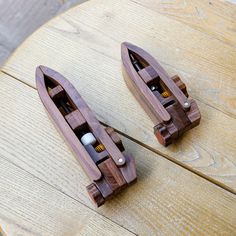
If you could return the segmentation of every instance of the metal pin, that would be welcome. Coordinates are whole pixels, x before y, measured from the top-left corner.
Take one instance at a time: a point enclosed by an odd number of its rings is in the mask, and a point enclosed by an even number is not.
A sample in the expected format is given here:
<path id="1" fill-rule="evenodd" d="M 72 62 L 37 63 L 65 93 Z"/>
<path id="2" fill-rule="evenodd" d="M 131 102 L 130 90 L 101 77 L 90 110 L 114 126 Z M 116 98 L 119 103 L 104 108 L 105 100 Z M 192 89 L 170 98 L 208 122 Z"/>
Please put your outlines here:
<path id="1" fill-rule="evenodd" d="M 189 107 L 189 102 L 185 101 L 187 102 L 184 102 L 184 105 L 186 108 Z"/>
<path id="2" fill-rule="evenodd" d="M 151 91 L 153 91 L 157 90 L 157 87 L 153 85 L 150 87 Z"/>

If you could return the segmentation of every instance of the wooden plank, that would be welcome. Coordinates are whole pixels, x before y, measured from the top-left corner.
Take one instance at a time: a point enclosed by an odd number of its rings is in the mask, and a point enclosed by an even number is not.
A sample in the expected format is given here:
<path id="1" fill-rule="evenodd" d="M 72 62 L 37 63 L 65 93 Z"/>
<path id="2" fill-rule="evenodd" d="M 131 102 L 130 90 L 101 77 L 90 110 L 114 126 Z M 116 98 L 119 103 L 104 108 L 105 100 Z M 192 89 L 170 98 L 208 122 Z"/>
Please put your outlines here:
<path id="1" fill-rule="evenodd" d="M 235 20 L 236 22 L 235 14 L 236 6 L 232 4 L 236 2 L 231 0 L 231 4 L 230 2 L 215 0 L 204 0 L 200 1 L 196 0 L 182 0 L 174 1 L 170 0 L 166 1 L 158 0 L 135 0 L 134 2 L 157 12 L 161 14 L 185 24 L 193 28 L 211 36 L 221 41 L 230 45 L 235 48 L 236 39 L 235 34 Z"/>
<path id="2" fill-rule="evenodd" d="M 236 49 L 182 24 L 174 20 L 127 0 L 105 2 L 101 0 L 92 0 L 72 10 L 43 27 L 23 44 L 5 66 L 2 70 L 35 87 L 34 75 L 36 66 L 42 63 L 60 72 L 71 81 L 95 112 L 101 121 L 114 127 L 146 145 L 161 154 L 186 166 L 229 189 L 234 192 L 236 191 L 236 148 L 234 144 L 236 140 L 236 107 L 234 103 L 236 95 L 236 82 L 234 78 L 236 71 Z M 200 126 L 190 131 L 174 145 L 167 149 L 160 146 L 153 135 L 152 123 L 137 102 L 131 95 L 124 82 L 121 69 L 120 54 L 120 45 L 121 41 L 130 41 L 142 47 L 153 55 L 172 76 L 176 71 L 187 85 L 190 95 L 197 99 L 202 115 L 202 121 Z"/>
<path id="3" fill-rule="evenodd" d="M 140 235 L 145 235 L 149 234 L 172 235 L 194 234 L 199 235 L 205 234 L 210 235 L 219 234 L 232 235 L 236 229 L 235 223 L 236 219 L 236 196 L 224 190 L 181 167 L 123 137 L 121 137 L 127 151 L 133 153 L 136 159 L 138 174 L 138 182 L 125 191 L 109 201 L 97 211 L 106 217 L 132 231 Z M 90 207 L 94 208 L 86 193 L 85 186 L 89 184 L 87 177 L 78 164 L 69 149 L 59 135 L 46 113 L 36 91 L 30 87 L 5 75 L 1 75 L 0 82 L 0 111 L 0 155 L 10 162 L 73 198 Z M 32 186 L 26 180 L 19 185 L 24 191 L 24 186 Z M 55 198 L 41 192 L 38 196 L 45 195 L 44 202 L 48 198 Z M 8 182 L 4 188 L 8 189 Z M 25 189 L 25 194 L 29 193 Z"/>
<path id="4" fill-rule="evenodd" d="M 0 167 L 1 171 L 0 182 L 0 221 L 4 227 L 4 230 L 7 236 L 16 235 L 85 235 L 134 235 L 134 234 L 125 229 L 90 209 L 77 201 L 57 190 L 53 187 L 35 177 L 8 161 L 1 154 L 0 161 Z"/>
<path id="5" fill-rule="evenodd" d="M 89 55 L 83 54 L 86 48 L 97 52 L 113 59 L 120 61 L 120 43 L 124 41 L 129 41 L 142 47 L 153 55 L 168 71 L 172 76 L 177 72 L 187 85 L 193 97 L 203 102 L 215 107 L 236 118 L 236 109 L 233 102 L 236 95 L 234 87 L 236 83 L 234 79 L 236 64 L 236 47 L 235 49 L 209 36 L 153 11 L 147 9 L 128 0 L 123 0 L 120 2 L 110 2 L 106 4 L 101 0 L 92 0 L 66 13 L 62 17 L 52 21 L 31 37 L 22 48 L 23 54 L 17 53 L 3 70 L 16 75 L 16 69 L 21 69 L 19 73 L 23 73 L 21 68 L 29 63 L 28 58 L 35 60 L 39 63 L 44 59 L 50 60 L 53 65 L 58 64 L 60 59 L 64 62 L 71 57 L 78 60 L 72 62 L 84 66 L 81 61 L 82 59 L 85 63 L 85 58 L 91 60 L 91 66 L 95 67 L 94 60 L 98 61 L 96 53 L 88 51 Z M 44 58 L 49 51 L 59 56 L 57 63 L 51 58 Z M 30 54 L 33 44 L 42 53 L 48 51 L 46 55 L 38 55 L 35 50 L 34 55 Z M 18 62 L 18 68 L 14 68 L 14 72 L 10 70 L 10 64 L 14 64 L 13 59 Z M 118 72 L 113 70 L 105 72 L 113 75 Z M 114 20 L 104 21 L 104 13 L 107 18 L 111 18 Z M 24 59 L 16 58 L 24 54 Z M 145 20 L 141 19 L 145 11 Z M 54 42 L 60 36 L 60 41 Z M 73 51 L 74 46 L 79 49 Z M 64 41 L 69 43 L 65 46 Z M 119 17 L 114 16 L 119 13 Z M 47 34 L 47 40 L 44 39 Z M 92 39 L 89 42 L 88 37 Z M 61 48 L 60 52 L 57 48 Z M 69 48 L 68 52 L 65 48 Z M 95 58 L 91 59 L 95 54 Z M 26 52 L 25 47 L 28 48 Z"/>

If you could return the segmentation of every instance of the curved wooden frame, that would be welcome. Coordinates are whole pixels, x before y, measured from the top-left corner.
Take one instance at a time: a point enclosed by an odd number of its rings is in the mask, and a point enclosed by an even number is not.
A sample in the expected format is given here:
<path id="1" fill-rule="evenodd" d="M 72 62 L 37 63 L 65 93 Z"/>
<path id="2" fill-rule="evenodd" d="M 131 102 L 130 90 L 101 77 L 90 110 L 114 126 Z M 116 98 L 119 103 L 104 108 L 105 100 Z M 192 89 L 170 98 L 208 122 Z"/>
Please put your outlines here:
<path id="1" fill-rule="evenodd" d="M 74 152 L 77 159 L 88 176 L 93 182 L 87 187 L 88 193 L 97 206 L 99 206 L 103 204 L 107 198 L 117 193 L 125 186 L 135 181 L 136 179 L 136 170 L 133 156 L 125 152 L 121 141 L 115 131 L 111 127 L 105 128 L 103 127 L 96 118 L 88 106 L 70 82 L 59 73 L 51 69 L 44 66 L 38 66 L 36 70 L 36 84 L 39 95 L 46 109 Z M 105 150 L 101 153 L 97 153 L 91 145 L 85 146 L 82 144 L 76 133 L 77 129 L 82 127 L 85 123 L 97 140 L 104 146 Z M 63 115 L 58 106 L 56 106 L 58 97 L 64 97 L 69 101 L 71 107 L 73 107 L 73 111 L 70 111 L 68 115 Z M 49 83 L 53 84 L 53 88 L 49 90 L 46 84 Z"/>
<path id="2" fill-rule="evenodd" d="M 196 126 L 200 123 L 200 113 L 196 103 L 193 99 L 188 98 L 187 90 L 185 85 L 178 76 L 170 77 L 167 73 L 161 66 L 152 56 L 142 49 L 130 43 L 124 42 L 121 46 L 121 55 L 124 69 L 123 72 L 126 84 L 135 97 L 150 117 L 155 125 L 154 128 L 154 132 L 160 143 L 165 146 L 169 145 L 175 139 L 188 130 Z M 166 90 L 170 96 L 165 98 L 157 91 L 151 90 L 150 83 L 158 82 L 160 86 Z"/>

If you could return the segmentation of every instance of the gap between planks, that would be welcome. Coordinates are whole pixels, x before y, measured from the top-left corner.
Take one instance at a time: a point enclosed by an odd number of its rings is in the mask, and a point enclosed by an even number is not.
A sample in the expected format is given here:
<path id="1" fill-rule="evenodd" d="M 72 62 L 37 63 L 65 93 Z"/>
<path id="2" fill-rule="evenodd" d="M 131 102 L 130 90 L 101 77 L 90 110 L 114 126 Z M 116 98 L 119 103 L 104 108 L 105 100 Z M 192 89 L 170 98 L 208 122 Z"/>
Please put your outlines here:
<path id="1" fill-rule="evenodd" d="M 120 227 L 126 230 L 132 234 L 135 235 L 137 235 L 138 234 L 134 232 L 127 228 L 104 215 L 90 207 L 84 203 L 64 192 L 60 189 L 57 188 L 51 184 L 47 182 L 35 175 L 25 169 L 10 161 L 2 156 L 0 156 L 0 159 L 2 159 L 8 163 L 15 166 L 15 167 L 23 172 L 27 173 L 28 174 L 33 178 L 39 181 L 40 182 L 45 184 L 56 191 L 57 192 L 63 195 L 64 195 L 69 198 L 76 202 L 77 202 L 81 205 L 87 208 L 96 214 L 97 214 L 103 217 L 109 221 L 113 223 L 119 227 Z M 0 234 L 1 232 L 1 226 L 0 228 Z M 4 234 L 3 236 L 5 236 Z M 1 236 L 1 233 L 0 235 Z"/>
<path id="2" fill-rule="evenodd" d="M 139 145 L 154 153 L 155 153 L 166 159 L 179 166 L 189 171 L 206 180 L 233 194 L 236 194 L 236 192 L 235 190 L 220 182 L 198 171 L 193 169 L 189 166 L 188 166 L 174 158 L 169 156 L 170 155 L 165 154 L 160 151 L 156 150 L 153 148 L 147 145 L 120 131 L 112 127 L 116 131 L 120 134 Z M 1 72 L 6 75 L 13 79 L 14 79 L 35 90 L 37 90 L 35 87 L 29 84 L 6 72 L 1 69 L 0 70 Z M 105 123 L 101 122 L 99 122 L 105 126 L 107 126 Z M 43 180 L 33 175 L 35 177 L 43 181 L 44 182 Z M 61 191 L 62 193 L 67 195 L 67 194 Z M 80 203 L 82 204 L 86 206 L 86 205 L 81 202 Z M 75 200 L 72 196 L 71 198 Z M 27 170 L 21 169 L 25 171 Z M 107 216 L 101 215 L 105 217 Z M 59 189 L 56 190 L 60 191 Z M 131 231 L 130 231 L 130 232 L 134 233 Z"/>
<path id="3" fill-rule="evenodd" d="M 205 101 L 200 99 L 196 97 L 191 95 L 192 98 L 202 103 L 203 104 L 212 108 L 231 118 L 236 119 L 236 115 L 232 114 L 221 109 L 216 107 L 217 106 L 212 105 L 209 103 L 205 102 Z M 21 82 L 26 85 L 34 89 L 37 89 L 29 83 L 26 82 L 20 79 L 19 79 L 13 75 L 4 70 L 4 66 L 7 65 L 8 59 L 3 65 L 1 68 L 0 66 L 0 72 L 1 72 L 15 79 L 20 82 Z M 172 65 L 170 65 L 160 60 L 159 61 L 160 63 L 164 65 L 166 65 L 176 70 L 177 70 L 177 68 Z M 117 59 L 111 57 L 107 57 L 112 60 L 117 61 Z M 187 74 L 189 73 L 183 70 L 180 70 L 178 69 L 181 72 L 183 72 Z M 98 51 L 98 53 L 102 53 L 100 52 Z M 109 55 L 104 55 L 107 56 Z"/>
<path id="4" fill-rule="evenodd" d="M 8 159 L 3 157 L 4 156 L 0 156 L 0 159 L 2 159 L 14 166 L 20 170 L 28 174 L 35 179 L 36 179 L 45 184 L 51 188 L 62 194 L 75 201 L 92 211 L 98 214 L 107 219 L 116 225 L 126 230 L 135 235 L 137 235 L 138 234 L 134 232 L 127 228 L 115 221 L 109 218 L 100 212 L 90 207 L 84 203 L 66 193 L 60 189 L 49 183 L 35 175 L 18 165 L 13 162 L 9 161 Z M 1 233 L 0 235 L 1 236 Z"/>
<path id="5" fill-rule="evenodd" d="M 135 235 L 137 235 L 136 233 L 114 221 L 106 216 L 95 210 L 84 203 L 64 192 L 60 189 L 57 188 L 51 184 L 47 182 L 35 175 L 23 168 L 19 166 L 12 162 L 11 162 L 7 159 L 1 156 L 0 157 L 6 161 L 11 164 L 12 164 L 23 171 L 27 173 L 33 177 L 46 184 L 54 189 L 59 192 L 70 198 L 75 201 L 79 203 L 96 213 L 97 213 L 105 218 L 109 220 L 115 224 Z M 7 73 L 3 71 L 2 72 L 0 68 L 0 71 L 5 74 L 11 78 L 12 78 L 35 90 L 37 89 L 32 86 Z"/>
<path id="6" fill-rule="evenodd" d="M 142 4 L 138 1 L 140 0 L 127 0 L 130 2 L 136 4 L 136 5 L 153 12 L 156 13 L 157 13 L 163 17 L 173 20 L 186 27 L 195 31 L 197 31 L 210 37 L 230 47 L 232 47 L 232 45 L 230 45 L 222 40 L 220 40 L 217 36 L 209 34 L 205 31 L 200 30 L 193 26 L 187 23 L 180 20 L 176 19 L 170 15 L 161 13 L 150 8 L 144 4 Z M 230 113 L 214 106 L 204 101 L 204 99 L 202 100 L 199 98 L 194 97 L 196 96 L 190 96 L 193 98 L 198 101 L 226 115 L 231 118 L 236 119 L 236 115 Z M 50 22 L 54 21 L 56 17 L 57 18 L 62 17 L 63 19 L 63 14 L 60 14 L 50 20 L 45 24 L 42 26 L 40 27 L 43 27 L 50 24 Z M 177 68 L 174 66 L 166 63 L 160 60 L 158 61 L 162 63 L 162 64 L 172 68 L 176 70 Z M 5 64 L 7 68 L 8 61 L 12 58 L 11 57 L 2 65 L 2 69 L 5 68 Z M 185 72 L 183 73 L 189 74 L 189 73 L 182 69 L 179 69 L 178 67 L 178 71 Z M 0 71 L 12 77 L 15 77 L 2 70 Z M 117 59 L 110 57 L 109 57 L 110 59 L 118 61 L 117 60 Z M 69 10 L 72 10 L 72 8 L 76 8 L 78 6 L 74 6 Z M 112 38 L 114 41 L 119 42 L 114 38 Z M 22 81 L 17 78 L 14 78 L 20 81 Z M 38 32 L 38 30 L 34 32 L 34 33 Z M 100 53 L 102 52 L 98 51 L 96 52 Z M 109 55 L 103 54 L 106 56 L 108 56 Z M 216 65 L 217 65 L 215 62 L 213 63 Z M 31 86 L 29 83 L 28 86 Z M 82 4 L 82 5 L 86 4 L 86 3 Z M 93 51 L 93 48 L 89 48 L 92 49 Z M 65 21 L 67 20 L 65 19 L 64 19 Z M 90 26 L 88 25 L 87 25 L 88 27 Z M 89 1 L 86 2 L 88 3 Z"/>
<path id="7" fill-rule="evenodd" d="M 100 209 L 107 217 L 112 219 L 123 225 L 136 233 L 145 235 L 151 233 L 156 234 L 157 232 L 169 235 L 172 232 L 187 233 L 195 231 L 201 234 L 215 232 L 235 232 L 234 210 L 236 209 L 235 200 L 235 196 L 221 188 L 178 166 L 146 149 L 124 137 L 121 137 L 128 151 L 135 155 L 137 163 L 139 180 L 136 185 L 131 186 L 132 190 L 118 196 L 109 202 L 104 207 Z M 68 194 L 83 202 L 93 208 L 84 188 L 88 181 L 81 168 L 72 156 L 64 141 L 60 139 L 54 127 L 46 113 L 36 91 L 31 89 L 15 80 L 12 79 L 2 73 L 1 77 L 3 97 L 2 106 L 4 112 L 1 117 L 3 124 L 3 130 L 1 146 L 3 147 L 2 153 L 5 157 L 46 181 L 61 189 Z M 17 194 L 14 188 L 14 184 L 10 172 L 7 176 L 12 183 L 16 198 Z M 4 177 L 2 182 L 3 188 L 9 189 L 4 183 Z M 25 180 L 23 185 L 29 186 Z M 4 106 L 7 102 L 10 106 Z M 146 223 L 140 225 L 140 222 Z M 41 140 L 38 145 L 38 140 Z"/>
<path id="8" fill-rule="evenodd" d="M 236 115 L 232 114 L 229 112 L 222 110 L 222 109 L 210 104 L 211 103 L 205 102 L 205 100 L 204 99 L 200 99 L 192 95 L 191 96 L 192 98 L 202 103 L 203 104 L 212 108 L 231 118 L 236 119 Z M 13 75 L 12 75 L 6 71 L 4 71 L 5 65 L 7 66 L 8 62 L 11 58 L 10 56 L 0 68 L 0 72 L 1 72 L 27 85 L 32 88 L 37 89 L 30 84 L 20 79 L 19 79 Z M 199 32 L 207 35 L 210 36 L 216 40 L 217 40 L 226 45 L 231 47 L 233 46 L 229 45 L 223 41 L 222 41 L 215 37 L 206 33 L 196 29 L 187 24 L 177 20 L 175 20 L 179 23 L 186 26 L 187 27 Z M 177 70 L 186 74 L 188 74 L 190 73 L 182 69 L 180 69 L 172 65 L 166 63 L 161 60 L 159 60 L 160 63 L 167 66 L 172 68 L 175 70 Z M 129 1 L 149 10 L 152 10 L 147 7 L 133 0 L 129 0 Z M 50 24 L 49 23 L 49 22 L 55 20 L 55 18 L 58 18 L 62 16 L 64 14 L 59 14 L 61 15 L 56 16 L 44 25 Z M 106 54 L 102 54 L 112 60 L 117 61 L 119 61 L 117 59 Z M 160 13 L 159 14 L 161 15 L 171 19 L 172 21 L 172 18 L 167 16 Z M 112 39 L 116 42 L 120 42 L 118 41 L 114 38 Z M 96 51 L 94 52 L 101 53 L 100 51 Z M 75 8 L 78 6 L 75 6 L 71 8 Z M 92 50 L 93 50 L 93 48 L 89 48 Z M 34 32 L 36 33 L 38 30 Z M 68 11 L 71 10 L 70 8 Z M 22 45 L 24 43 L 23 41 Z M 41 26 L 42 27 L 45 25 Z"/>

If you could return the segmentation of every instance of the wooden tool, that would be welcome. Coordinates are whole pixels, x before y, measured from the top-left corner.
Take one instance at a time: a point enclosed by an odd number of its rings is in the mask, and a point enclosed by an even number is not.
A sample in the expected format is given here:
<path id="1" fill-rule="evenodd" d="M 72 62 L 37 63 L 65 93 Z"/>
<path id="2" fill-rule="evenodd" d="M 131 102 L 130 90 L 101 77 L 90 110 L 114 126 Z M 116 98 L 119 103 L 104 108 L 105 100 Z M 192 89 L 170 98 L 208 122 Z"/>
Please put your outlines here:
<path id="1" fill-rule="evenodd" d="M 142 49 L 136 46 L 126 42 L 121 44 L 121 53 L 124 69 L 123 71 L 125 80 L 128 87 L 155 124 L 154 128 L 154 132 L 157 138 L 162 145 L 166 146 L 172 143 L 172 141 L 180 136 L 188 130 L 198 125 L 199 125 L 201 116 L 199 110 L 195 101 L 188 97 L 186 86 L 177 75 L 171 78 L 156 60 L 149 54 Z"/>
<path id="2" fill-rule="evenodd" d="M 40 65 L 36 70 L 36 83 L 39 95 L 48 112 L 71 147 L 74 152 L 77 159 L 92 182 L 92 183 L 86 187 L 90 197 L 98 207 L 103 204 L 105 200 L 117 193 L 122 189 L 136 180 L 136 171 L 134 159 L 130 154 L 126 153 L 119 137 L 115 131 L 109 127 L 105 128 L 101 125 L 85 102 L 70 82 L 57 72 L 49 68 Z"/>

